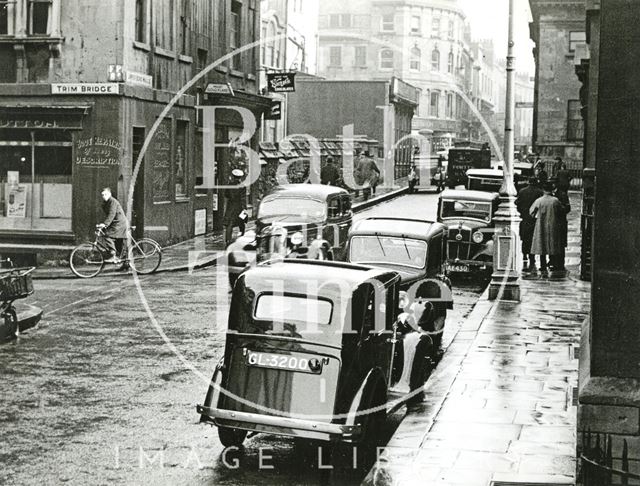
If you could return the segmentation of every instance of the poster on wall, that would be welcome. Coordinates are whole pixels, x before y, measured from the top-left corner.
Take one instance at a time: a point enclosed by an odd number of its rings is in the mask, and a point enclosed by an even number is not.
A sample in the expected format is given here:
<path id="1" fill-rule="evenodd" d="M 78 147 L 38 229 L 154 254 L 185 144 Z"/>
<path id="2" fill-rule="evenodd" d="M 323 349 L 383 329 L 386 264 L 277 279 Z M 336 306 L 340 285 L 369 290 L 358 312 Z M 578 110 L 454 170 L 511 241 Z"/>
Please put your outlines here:
<path id="1" fill-rule="evenodd" d="M 152 179 L 153 195 L 154 201 L 166 201 L 170 200 L 171 194 L 171 188 L 170 184 L 171 180 L 171 120 L 164 119 L 160 124 L 151 142 L 149 153 L 149 158 L 152 168 Z"/>
<path id="2" fill-rule="evenodd" d="M 200 235 L 205 234 L 206 230 L 206 209 L 199 209 L 195 211 L 194 220 L 194 235 L 196 236 Z"/>
<path id="3" fill-rule="evenodd" d="M 22 185 L 18 185 L 10 186 L 6 193 L 5 199 L 6 215 L 7 217 L 16 218 L 26 218 L 27 185 Z"/>
<path id="4" fill-rule="evenodd" d="M 218 195 L 219 194 L 215 193 L 213 194 L 212 195 L 212 210 L 214 211 L 218 211 Z"/>

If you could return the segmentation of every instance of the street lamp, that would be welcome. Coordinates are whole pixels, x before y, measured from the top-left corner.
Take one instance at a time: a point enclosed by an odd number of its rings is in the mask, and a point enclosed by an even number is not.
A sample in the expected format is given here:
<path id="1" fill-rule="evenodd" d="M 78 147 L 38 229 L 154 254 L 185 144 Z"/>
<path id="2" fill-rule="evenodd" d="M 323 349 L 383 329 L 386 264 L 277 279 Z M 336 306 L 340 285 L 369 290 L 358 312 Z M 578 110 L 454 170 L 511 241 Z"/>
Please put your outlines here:
<path id="1" fill-rule="evenodd" d="M 514 30 L 514 0 L 509 0 L 508 48 L 507 55 L 506 72 L 507 76 L 506 89 L 505 134 L 503 173 L 503 181 L 500 191 L 501 201 L 498 209 L 494 217 L 495 225 L 492 281 L 489 286 L 489 299 L 520 301 L 520 285 L 519 281 L 521 269 L 519 227 L 520 219 L 515 204 L 515 198 L 517 193 L 514 183 L 513 169 L 514 147 L 515 81 Z"/>

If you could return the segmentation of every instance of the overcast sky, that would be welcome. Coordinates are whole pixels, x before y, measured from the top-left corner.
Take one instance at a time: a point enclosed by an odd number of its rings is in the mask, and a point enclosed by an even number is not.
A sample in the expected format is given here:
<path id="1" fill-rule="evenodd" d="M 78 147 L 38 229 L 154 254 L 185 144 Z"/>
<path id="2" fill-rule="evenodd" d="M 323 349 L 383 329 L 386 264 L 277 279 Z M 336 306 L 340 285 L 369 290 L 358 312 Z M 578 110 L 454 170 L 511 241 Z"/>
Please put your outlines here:
<path id="1" fill-rule="evenodd" d="M 472 29 L 472 38 L 477 39 L 492 38 L 496 47 L 496 51 L 500 57 L 506 57 L 508 21 L 508 0 L 458 0 L 460 4 L 466 13 Z M 516 68 L 518 72 L 528 72 L 533 76 L 535 68 L 532 52 L 533 43 L 529 38 L 529 29 L 528 24 L 531 18 L 528 0 L 515 0 L 515 33 L 514 37 L 515 43 Z"/>

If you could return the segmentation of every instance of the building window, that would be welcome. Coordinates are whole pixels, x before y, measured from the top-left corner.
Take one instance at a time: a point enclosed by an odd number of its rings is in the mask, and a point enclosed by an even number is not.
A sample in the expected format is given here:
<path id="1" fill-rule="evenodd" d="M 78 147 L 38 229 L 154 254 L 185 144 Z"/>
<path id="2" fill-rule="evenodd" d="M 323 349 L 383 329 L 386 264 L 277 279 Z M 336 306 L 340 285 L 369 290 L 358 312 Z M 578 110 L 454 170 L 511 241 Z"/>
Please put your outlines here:
<path id="1" fill-rule="evenodd" d="M 431 92 L 430 97 L 430 116 L 435 117 L 439 117 L 439 93 L 437 92 Z"/>
<path id="2" fill-rule="evenodd" d="M 146 0 L 136 0 L 135 9 L 135 40 L 139 42 L 146 42 Z"/>
<path id="3" fill-rule="evenodd" d="M 581 113 L 581 104 L 579 100 L 568 100 L 568 111 L 567 120 L 568 118 L 567 137 L 567 141 L 582 141 L 584 137 L 584 122 Z"/>
<path id="4" fill-rule="evenodd" d="M 431 61 L 431 65 L 432 71 L 439 71 L 440 69 L 440 54 L 438 49 L 434 49 L 432 52 Z"/>
<path id="5" fill-rule="evenodd" d="M 421 66 L 420 65 L 421 52 L 419 48 L 415 47 L 411 49 L 410 69 L 416 71 L 420 71 Z"/>
<path id="6" fill-rule="evenodd" d="M 276 26 L 275 21 L 271 20 L 268 24 L 266 30 L 266 34 L 263 39 L 270 39 L 264 43 L 263 42 L 263 47 L 266 43 L 265 50 L 266 48 L 266 56 L 263 60 L 263 64 L 270 67 L 275 67 L 274 63 L 275 57 L 275 51 L 276 41 L 274 38 L 276 35 Z"/>
<path id="7" fill-rule="evenodd" d="M 355 65 L 361 67 L 366 66 L 367 62 L 367 47 L 365 46 L 356 46 L 355 49 Z"/>
<path id="8" fill-rule="evenodd" d="M 433 18 L 432 21 L 432 36 L 435 37 L 440 37 L 440 18 Z"/>
<path id="9" fill-rule="evenodd" d="M 569 32 L 569 51 L 574 52 L 577 46 L 581 44 L 586 44 L 586 32 Z"/>
<path id="10" fill-rule="evenodd" d="M 191 30 L 190 25 L 191 16 L 190 15 L 190 6 L 191 2 L 183 1 L 181 4 L 181 10 L 179 19 L 180 51 L 181 54 L 188 55 L 189 51 L 189 34 Z"/>
<path id="11" fill-rule="evenodd" d="M 352 27 L 353 23 L 353 15 L 349 14 L 329 14 L 329 28 L 348 28 Z"/>
<path id="12" fill-rule="evenodd" d="M 155 43 L 158 47 L 169 50 L 174 50 L 173 41 L 174 36 L 173 29 L 173 0 L 157 0 L 154 4 L 155 11 L 153 17 L 154 21 Z"/>
<path id="13" fill-rule="evenodd" d="M 393 32 L 395 29 L 395 21 L 393 12 L 388 14 L 384 14 L 382 15 L 381 24 L 381 31 L 388 32 Z"/>
<path id="14" fill-rule="evenodd" d="M 454 37 L 454 24 L 453 20 L 449 20 L 448 23 L 448 37 L 449 39 L 453 39 Z"/>
<path id="15" fill-rule="evenodd" d="M 411 33 L 414 34 L 419 34 L 420 32 L 421 20 L 420 16 L 412 16 L 411 19 Z"/>
<path id="16" fill-rule="evenodd" d="M 48 35 L 50 32 L 51 6 L 51 0 L 29 0 L 28 5 L 28 33 L 31 35 Z"/>
<path id="17" fill-rule="evenodd" d="M 342 67 L 342 48 L 339 46 L 331 46 L 329 49 L 329 67 Z"/>
<path id="18" fill-rule="evenodd" d="M 241 46 L 241 34 L 242 20 L 241 15 L 242 3 L 233 0 L 231 9 L 230 36 L 230 46 L 229 44 L 230 51 L 234 51 Z M 231 65 L 232 69 L 239 69 L 241 62 L 241 54 L 239 52 L 231 58 Z"/>
<path id="19" fill-rule="evenodd" d="M 394 69 L 394 55 L 393 50 L 389 49 L 382 49 L 380 52 L 380 61 L 379 63 L 380 69 Z"/>
<path id="20" fill-rule="evenodd" d="M 14 2 L 10 0 L 4 0 L 0 2 L 0 35 L 5 35 L 12 34 L 11 24 L 10 23 L 13 16 L 12 14 L 13 6 Z"/>
<path id="21" fill-rule="evenodd" d="M 175 166 L 175 195 L 176 199 L 183 199 L 187 197 L 187 183 L 188 179 L 187 175 L 188 171 L 188 134 L 188 121 L 178 120 L 176 126 L 176 131 Z"/>
<path id="22" fill-rule="evenodd" d="M 446 117 L 449 118 L 453 118 L 453 95 L 449 92 L 446 96 Z"/>
<path id="23" fill-rule="evenodd" d="M 453 74 L 454 70 L 454 55 L 451 51 L 448 56 L 447 71 L 449 74 Z"/>
<path id="24" fill-rule="evenodd" d="M 200 72 L 207 67 L 208 63 L 208 51 L 205 49 L 198 48 L 197 51 L 197 70 L 198 74 Z"/>

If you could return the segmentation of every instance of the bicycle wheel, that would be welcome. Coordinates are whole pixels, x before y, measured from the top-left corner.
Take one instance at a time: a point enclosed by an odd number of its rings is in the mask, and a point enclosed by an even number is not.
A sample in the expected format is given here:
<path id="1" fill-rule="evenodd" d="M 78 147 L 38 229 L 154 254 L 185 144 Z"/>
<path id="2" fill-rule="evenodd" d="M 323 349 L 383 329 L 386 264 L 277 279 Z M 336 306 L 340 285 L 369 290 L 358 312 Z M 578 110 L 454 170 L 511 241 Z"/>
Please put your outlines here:
<path id="1" fill-rule="evenodd" d="M 100 273 L 104 266 L 104 258 L 101 252 L 95 244 L 89 243 L 85 243 L 78 246 L 72 251 L 69 262 L 72 272 L 77 276 L 81 278 L 90 278 L 95 276 Z"/>
<path id="2" fill-rule="evenodd" d="M 161 249 L 158 243 L 149 238 L 144 238 L 133 243 L 133 244 L 129 251 L 129 264 L 137 273 L 144 274 L 150 274 L 157 270 L 161 262 L 162 256 Z"/>

